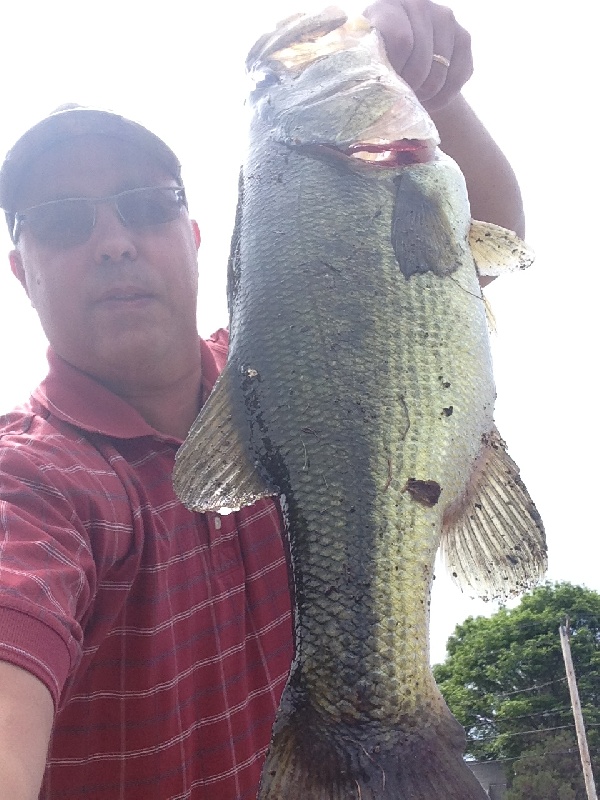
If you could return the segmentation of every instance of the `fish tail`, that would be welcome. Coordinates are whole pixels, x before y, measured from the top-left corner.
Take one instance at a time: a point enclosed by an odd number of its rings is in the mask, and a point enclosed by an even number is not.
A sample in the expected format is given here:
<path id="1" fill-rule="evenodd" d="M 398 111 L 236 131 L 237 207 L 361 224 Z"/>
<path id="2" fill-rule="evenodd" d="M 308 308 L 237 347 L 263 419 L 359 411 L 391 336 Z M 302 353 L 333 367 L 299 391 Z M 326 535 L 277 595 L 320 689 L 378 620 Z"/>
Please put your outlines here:
<path id="1" fill-rule="evenodd" d="M 462 758 L 465 741 L 463 729 L 445 707 L 443 717 L 428 725 L 424 719 L 403 729 L 401 721 L 391 729 L 374 720 L 342 724 L 330 721 L 307 703 L 288 685 L 275 724 L 273 737 L 263 770 L 258 800 L 409 800 L 487 800 L 487 795 Z"/>

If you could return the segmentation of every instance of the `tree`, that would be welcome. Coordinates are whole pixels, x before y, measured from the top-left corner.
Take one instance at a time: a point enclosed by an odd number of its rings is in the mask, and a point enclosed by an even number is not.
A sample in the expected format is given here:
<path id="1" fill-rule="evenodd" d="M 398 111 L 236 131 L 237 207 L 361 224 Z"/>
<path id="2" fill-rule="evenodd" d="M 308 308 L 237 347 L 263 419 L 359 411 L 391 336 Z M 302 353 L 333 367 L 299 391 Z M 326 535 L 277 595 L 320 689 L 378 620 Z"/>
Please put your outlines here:
<path id="1" fill-rule="evenodd" d="M 511 786 L 506 795 L 505 800 L 531 800 L 539 797 L 545 800 L 586 800 L 586 793 L 580 765 L 580 760 L 575 732 L 562 730 L 555 733 L 551 732 L 540 742 L 523 751 L 520 758 L 514 762 Z"/>
<path id="2" fill-rule="evenodd" d="M 512 784 L 545 783 L 546 791 L 550 791 L 549 769 L 567 762 L 553 757 L 548 759 L 535 780 L 532 776 L 542 754 L 552 753 L 557 742 L 561 743 L 560 750 L 576 748 L 573 719 L 558 630 L 559 626 L 568 616 L 571 630 L 571 648 L 592 760 L 600 750 L 600 593 L 566 583 L 553 584 L 547 583 L 526 595 L 515 609 L 502 608 L 491 617 L 469 618 L 456 628 L 447 645 L 448 657 L 444 663 L 434 667 L 435 678 L 451 710 L 466 729 L 469 755 L 480 760 L 507 759 L 507 766 L 514 765 Z M 556 782 L 564 784 L 558 794 L 532 794 L 531 788 L 514 797 L 575 800 L 586 795 L 572 794 L 584 786 L 577 766 L 577 786 L 569 788 L 559 775 Z M 567 748 L 563 734 L 571 744 Z"/>

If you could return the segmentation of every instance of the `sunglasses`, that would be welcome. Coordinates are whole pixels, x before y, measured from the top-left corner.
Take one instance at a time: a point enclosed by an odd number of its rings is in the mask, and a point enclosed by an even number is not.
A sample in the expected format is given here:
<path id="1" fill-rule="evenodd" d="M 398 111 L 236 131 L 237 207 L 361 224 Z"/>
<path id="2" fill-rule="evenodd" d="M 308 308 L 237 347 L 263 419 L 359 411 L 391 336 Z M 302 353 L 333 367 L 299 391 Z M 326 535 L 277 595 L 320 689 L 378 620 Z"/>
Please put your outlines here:
<path id="1" fill-rule="evenodd" d="M 124 226 L 135 229 L 141 229 L 174 221 L 179 215 L 182 207 L 187 207 L 184 187 L 146 187 L 131 189 L 104 198 L 89 198 L 81 197 L 52 200 L 23 210 L 15 214 L 12 229 L 12 240 L 16 245 L 24 225 L 40 244 L 61 248 L 67 248 L 83 244 L 89 239 L 96 223 L 96 208 L 98 204 L 108 202 L 114 206 Z"/>

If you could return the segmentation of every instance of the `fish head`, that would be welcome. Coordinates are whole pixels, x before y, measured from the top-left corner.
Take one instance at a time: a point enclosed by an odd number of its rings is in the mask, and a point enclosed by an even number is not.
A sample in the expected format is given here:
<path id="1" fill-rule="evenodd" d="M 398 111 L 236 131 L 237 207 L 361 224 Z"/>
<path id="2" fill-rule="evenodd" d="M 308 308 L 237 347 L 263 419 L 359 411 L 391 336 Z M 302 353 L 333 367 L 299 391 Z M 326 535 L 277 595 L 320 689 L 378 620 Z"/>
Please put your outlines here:
<path id="1" fill-rule="evenodd" d="M 349 19 L 342 10 L 332 7 L 317 15 L 297 15 L 279 24 L 276 29 L 260 38 L 249 52 L 246 69 L 256 85 L 249 98 L 252 111 L 269 130 L 272 137 L 291 146 L 324 146 L 335 149 L 343 155 L 388 166 L 427 161 L 435 158 L 439 137 L 435 125 L 409 85 L 399 77 L 389 62 L 382 39 L 366 18 L 361 16 Z"/>

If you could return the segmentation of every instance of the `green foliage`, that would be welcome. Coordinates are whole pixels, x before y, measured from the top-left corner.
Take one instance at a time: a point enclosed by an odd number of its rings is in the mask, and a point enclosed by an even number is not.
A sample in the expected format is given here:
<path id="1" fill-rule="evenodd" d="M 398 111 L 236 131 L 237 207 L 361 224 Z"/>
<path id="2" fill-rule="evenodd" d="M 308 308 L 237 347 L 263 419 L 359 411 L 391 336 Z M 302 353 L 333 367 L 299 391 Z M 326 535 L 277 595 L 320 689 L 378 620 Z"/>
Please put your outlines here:
<path id="1" fill-rule="evenodd" d="M 514 763 L 514 773 L 505 800 L 533 800 L 537 798 L 544 800 L 586 800 L 587 795 L 581 768 L 576 736 L 572 731 L 561 731 L 544 737 L 544 741 L 532 746 L 523 752 L 520 759 Z"/>
<path id="2" fill-rule="evenodd" d="M 566 616 L 570 619 L 571 647 L 590 750 L 600 752 L 600 594 L 568 583 L 548 584 L 534 590 L 514 609 L 503 608 L 489 618 L 470 618 L 456 628 L 448 643 L 448 657 L 444 663 L 434 667 L 435 678 L 452 712 L 465 727 L 468 740 L 468 753 L 479 760 L 515 759 L 515 780 L 521 787 L 519 797 L 570 800 L 579 800 L 578 790 L 559 777 L 555 787 L 548 769 L 541 768 L 536 778 L 522 766 L 539 760 L 539 754 L 552 752 L 552 741 L 563 735 L 574 738 L 574 724 L 558 629 Z M 547 794 L 528 792 L 524 788 L 537 781 Z M 533 757 L 528 761 L 516 761 L 529 753 Z"/>

